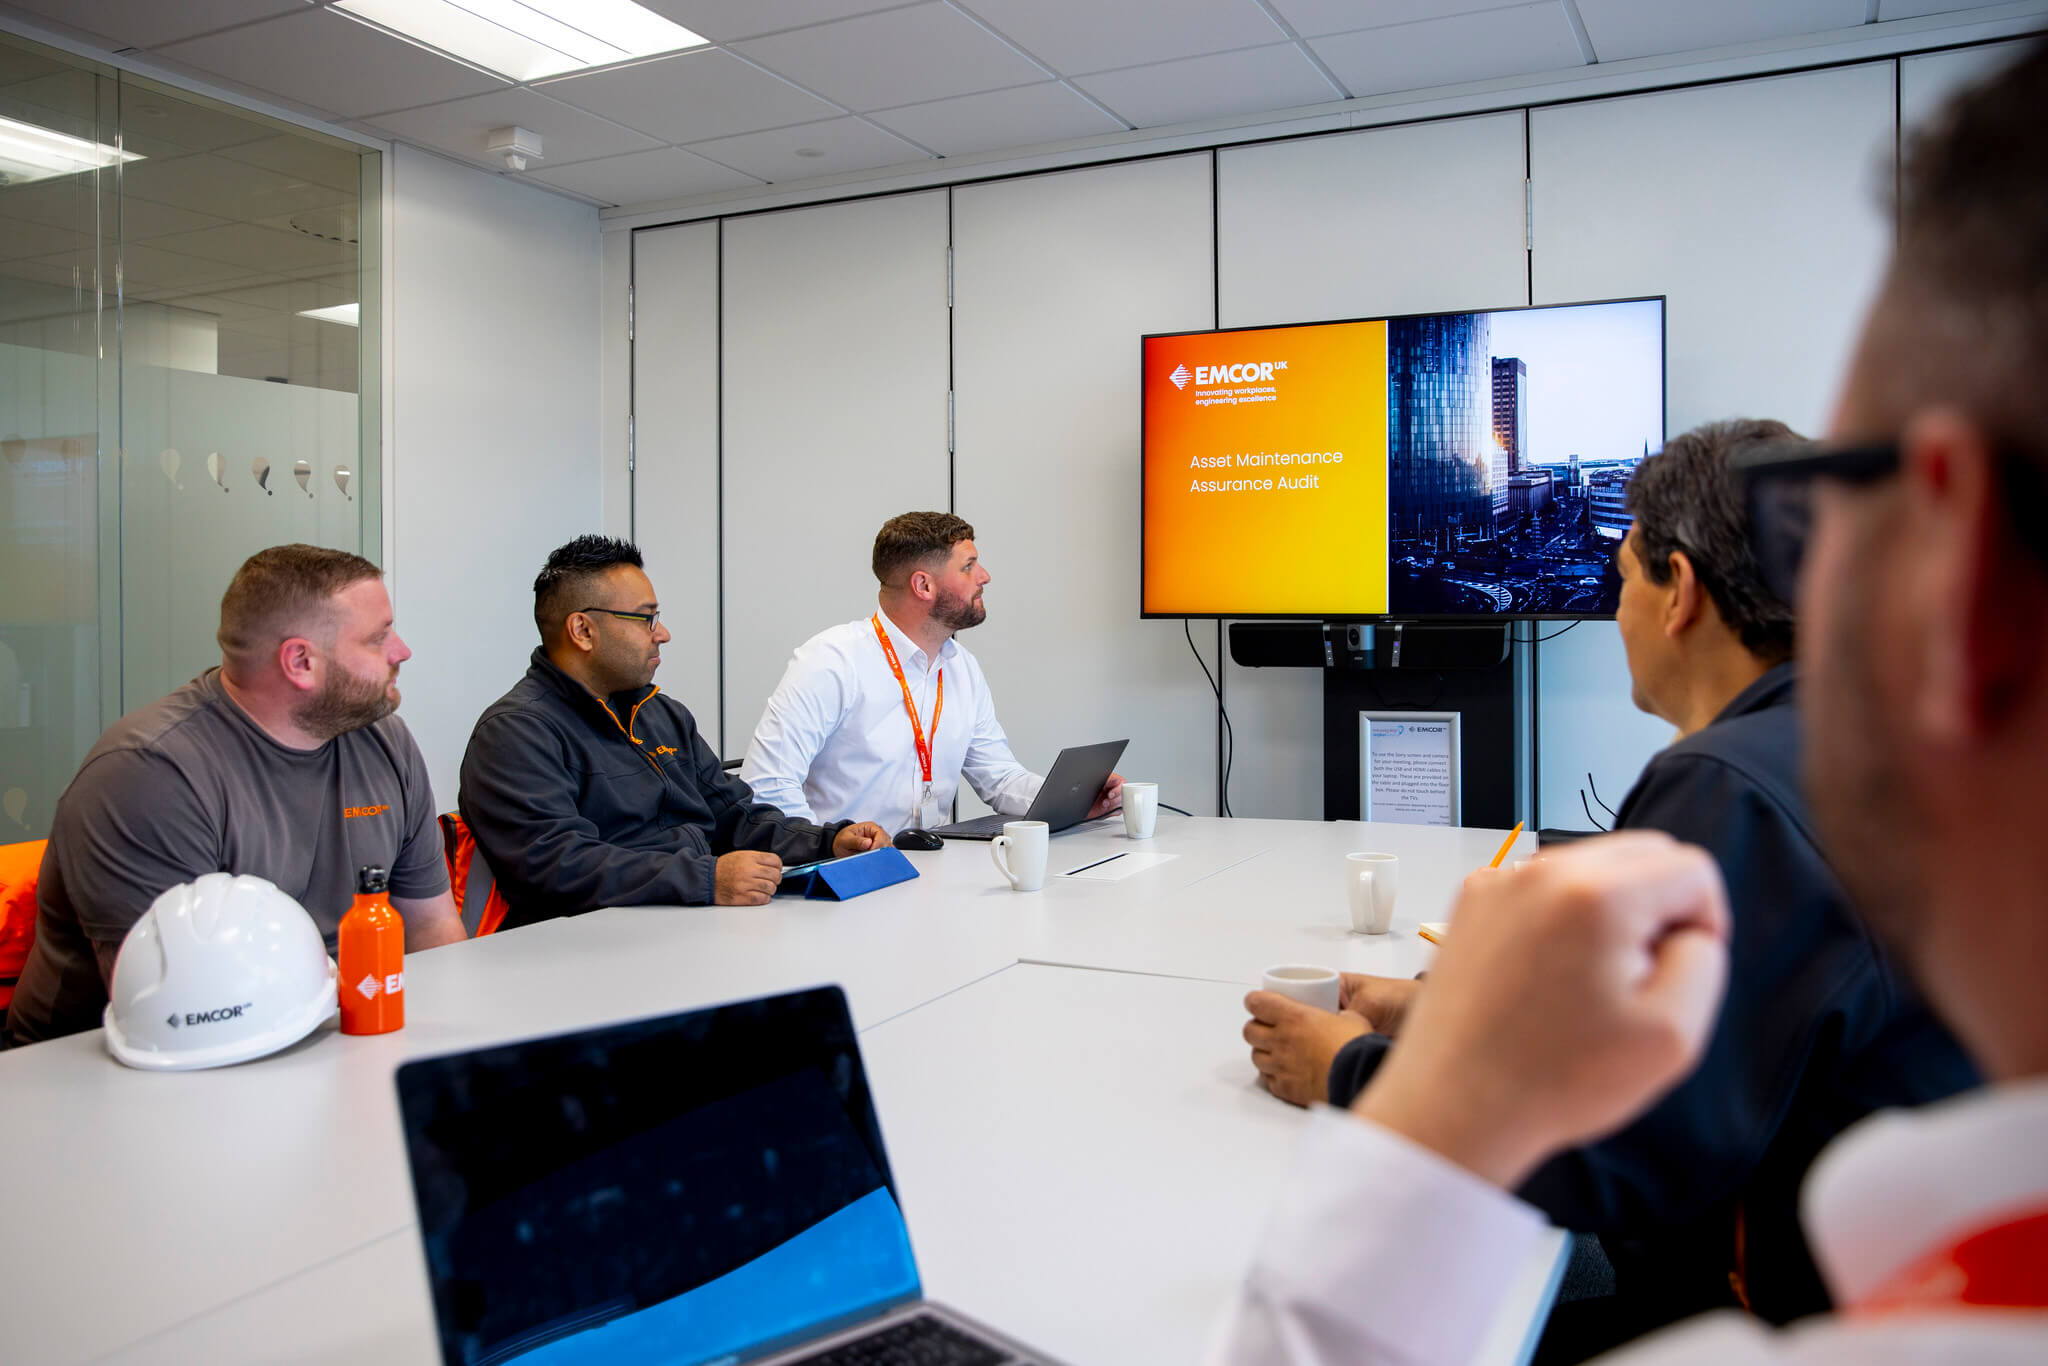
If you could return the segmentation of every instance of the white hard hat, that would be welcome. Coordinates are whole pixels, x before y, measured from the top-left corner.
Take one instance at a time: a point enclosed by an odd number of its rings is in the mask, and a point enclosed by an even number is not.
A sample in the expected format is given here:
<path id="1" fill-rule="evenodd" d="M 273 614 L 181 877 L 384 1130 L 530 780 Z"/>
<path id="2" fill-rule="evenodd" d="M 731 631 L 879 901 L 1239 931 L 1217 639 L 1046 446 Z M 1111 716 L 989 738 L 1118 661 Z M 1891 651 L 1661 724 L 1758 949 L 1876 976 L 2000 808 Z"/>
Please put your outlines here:
<path id="1" fill-rule="evenodd" d="M 269 1054 L 300 1040 L 337 1011 L 336 968 L 311 917 L 294 899 L 264 878 L 211 873 L 163 892 L 129 931 L 119 950 L 103 1020 L 109 1052 L 127 1066 L 151 1070 L 189 1070 L 238 1063 Z"/>

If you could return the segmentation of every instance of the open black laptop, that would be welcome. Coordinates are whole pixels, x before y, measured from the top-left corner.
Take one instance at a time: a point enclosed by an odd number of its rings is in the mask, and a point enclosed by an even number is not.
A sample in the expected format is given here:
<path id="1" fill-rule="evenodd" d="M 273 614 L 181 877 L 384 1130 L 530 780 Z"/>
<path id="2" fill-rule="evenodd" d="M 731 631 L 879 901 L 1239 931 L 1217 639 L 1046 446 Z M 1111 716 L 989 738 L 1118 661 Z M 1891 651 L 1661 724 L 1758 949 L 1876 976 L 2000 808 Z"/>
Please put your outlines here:
<path id="1" fill-rule="evenodd" d="M 516 1361 L 522 1366 L 800 1364 L 807 1366 L 989 1366 L 1050 1360 L 924 1298 L 844 996 L 827 987 L 411 1062 L 398 1069 L 397 1085 L 443 1361 L 450 1366 Z"/>
<path id="2" fill-rule="evenodd" d="M 1000 834 L 1005 823 L 1020 819 L 1046 822 L 1050 832 L 1059 832 L 1083 821 L 1129 741 L 1119 740 L 1062 750 L 1029 810 L 1022 817 L 993 814 L 936 828 L 931 833 L 950 839 L 989 840 Z"/>

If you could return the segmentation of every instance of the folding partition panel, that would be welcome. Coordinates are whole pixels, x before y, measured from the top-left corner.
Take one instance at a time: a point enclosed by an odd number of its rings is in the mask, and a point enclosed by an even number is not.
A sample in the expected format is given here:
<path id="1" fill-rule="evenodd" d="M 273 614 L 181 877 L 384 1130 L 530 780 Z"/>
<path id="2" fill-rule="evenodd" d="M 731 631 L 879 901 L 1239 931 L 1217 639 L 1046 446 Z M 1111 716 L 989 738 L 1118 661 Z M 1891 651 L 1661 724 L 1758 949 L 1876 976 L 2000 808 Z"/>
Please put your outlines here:
<path id="1" fill-rule="evenodd" d="M 633 529 L 674 641 L 666 650 L 657 683 L 692 711 L 708 744 L 731 755 L 721 725 L 719 558 L 719 469 L 718 222 L 702 222 L 633 232 L 634 321 L 632 394 L 635 458 L 633 476 Z"/>
<path id="2" fill-rule="evenodd" d="M 1858 323 L 1882 268 L 1891 232 L 1879 202 L 1891 171 L 1894 128 L 1894 65 L 1880 63 L 1539 109 L 1531 112 L 1534 303 L 1546 303 L 1647 294 L 1666 294 L 1669 432 L 1732 416 L 1775 417 L 1810 435 L 1821 432 Z M 1591 786 L 1616 807 L 1647 758 L 1671 739 L 1670 725 L 1634 711 L 1619 636 L 1611 624 L 1589 623 L 1540 648 L 1538 817 L 1546 824 L 1584 826 L 1580 789 Z"/>
<path id="3" fill-rule="evenodd" d="M 1936 112 L 1947 99 L 1962 88 L 1988 76 L 2017 58 L 2032 45 L 2025 41 L 1997 43 L 1902 58 L 1899 62 L 1899 116 L 1901 128 L 1908 133 Z"/>
<path id="4" fill-rule="evenodd" d="M 988 621 L 967 638 L 986 668 L 1003 723 L 1021 760 L 1042 773 L 1062 746 L 1129 737 L 1122 772 L 1161 783 L 1162 800 L 1201 814 L 1215 812 L 1216 705 L 1178 622 L 1139 620 L 1140 336 L 1146 332 L 1206 328 L 1213 320 L 1211 157 L 1205 153 L 958 188 L 954 193 L 956 442 L 956 510 L 975 525 L 992 582 L 987 592 Z M 1213 669 L 1214 627 L 1196 634 Z"/>
<path id="5" fill-rule="evenodd" d="M 1227 327 L 1336 318 L 1510 307 L 1526 303 L 1527 257 L 1524 247 L 1524 117 L 1514 112 L 1224 150 L 1218 153 L 1218 323 Z M 1226 662 L 1226 694 L 1238 747 L 1231 784 L 1232 809 L 1238 815 L 1298 819 L 1323 818 L 1323 675 L 1312 669 L 1242 669 Z"/>
<path id="6" fill-rule="evenodd" d="M 873 612 L 876 586 L 869 569 L 874 536 L 883 520 L 907 510 L 947 510 L 951 496 L 947 442 L 947 194 L 940 190 L 725 220 L 722 269 L 723 525 L 725 753 L 740 756 L 795 646 L 825 627 Z"/>

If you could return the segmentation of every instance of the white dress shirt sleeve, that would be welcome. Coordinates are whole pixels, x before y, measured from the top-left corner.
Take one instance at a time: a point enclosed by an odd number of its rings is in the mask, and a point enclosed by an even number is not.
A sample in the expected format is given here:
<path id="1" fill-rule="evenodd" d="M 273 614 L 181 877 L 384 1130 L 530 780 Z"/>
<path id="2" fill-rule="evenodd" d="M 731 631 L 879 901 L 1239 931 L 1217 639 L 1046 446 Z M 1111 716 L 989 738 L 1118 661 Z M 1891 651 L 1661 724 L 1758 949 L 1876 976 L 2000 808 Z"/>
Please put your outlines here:
<path id="1" fill-rule="evenodd" d="M 751 741 L 740 774 L 759 801 L 780 809 L 786 815 L 816 822 L 804 785 L 817 756 L 851 705 L 851 666 L 836 660 L 829 649 L 799 650 L 794 656 L 768 703 Z"/>
<path id="2" fill-rule="evenodd" d="M 1031 773 L 1015 758 L 1005 734 L 996 717 L 991 692 L 977 662 L 973 662 L 977 701 L 972 733 L 962 763 L 962 776 L 980 798 L 996 812 L 1009 816 L 1020 816 L 1028 811 L 1044 781 L 1041 776 Z"/>
<path id="3" fill-rule="evenodd" d="M 1404 1138 L 1329 1107 L 1319 1107 L 1298 1144 L 1293 1167 L 1239 1298 L 1227 1311 L 1211 1366 L 1415 1366 L 1470 1362 L 1500 1305 L 1546 1232 L 1547 1221 L 1533 1208 Z"/>

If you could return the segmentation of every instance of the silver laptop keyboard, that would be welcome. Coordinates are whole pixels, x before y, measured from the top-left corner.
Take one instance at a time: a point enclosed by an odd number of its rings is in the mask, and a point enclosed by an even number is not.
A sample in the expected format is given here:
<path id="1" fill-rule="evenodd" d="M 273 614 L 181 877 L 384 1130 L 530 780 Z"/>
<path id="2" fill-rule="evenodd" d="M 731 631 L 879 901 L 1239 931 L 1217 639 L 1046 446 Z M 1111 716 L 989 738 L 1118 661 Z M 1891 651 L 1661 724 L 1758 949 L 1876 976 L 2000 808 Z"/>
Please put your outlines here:
<path id="1" fill-rule="evenodd" d="M 937 1318 L 922 1313 L 870 1335 L 800 1359 L 791 1366 L 997 1366 L 1018 1360 L 1014 1356 Z"/>

